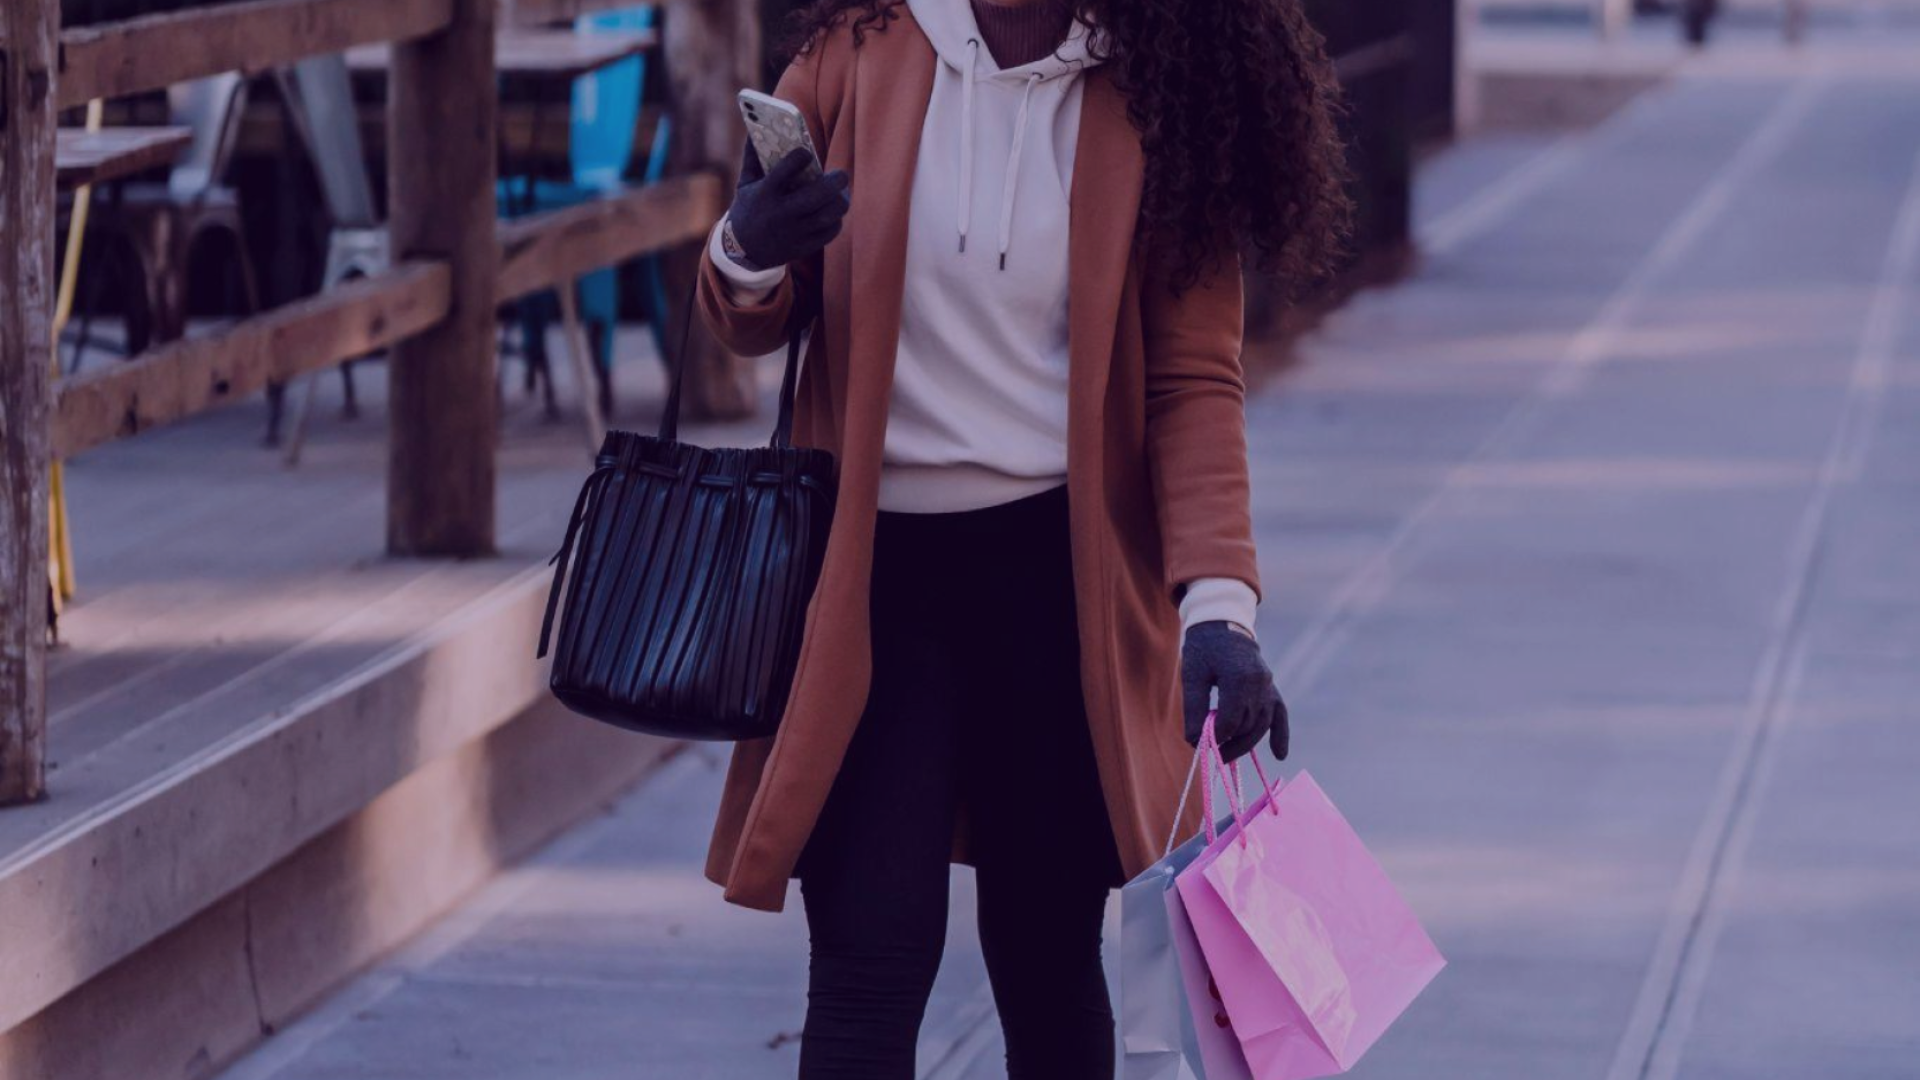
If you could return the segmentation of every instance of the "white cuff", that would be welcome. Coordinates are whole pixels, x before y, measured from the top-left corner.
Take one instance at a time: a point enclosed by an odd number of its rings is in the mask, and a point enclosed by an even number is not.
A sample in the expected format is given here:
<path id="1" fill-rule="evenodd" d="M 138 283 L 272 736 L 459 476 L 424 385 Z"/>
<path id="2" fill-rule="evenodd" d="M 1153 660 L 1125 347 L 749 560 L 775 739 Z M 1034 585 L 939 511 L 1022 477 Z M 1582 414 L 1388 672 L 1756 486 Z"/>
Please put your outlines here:
<path id="1" fill-rule="evenodd" d="M 784 265 L 762 270 L 752 270 L 740 265 L 725 250 L 722 237 L 728 219 L 724 215 L 710 234 L 709 247 L 710 258 L 721 275 L 728 282 L 731 298 L 738 303 L 750 305 L 764 300 L 786 276 L 786 269 Z"/>
<path id="2" fill-rule="evenodd" d="M 1254 629 L 1258 599 L 1253 589 L 1241 580 L 1227 578 L 1202 578 L 1187 584 L 1179 605 L 1182 633 L 1201 622 L 1224 621 L 1236 623 L 1250 631 Z"/>

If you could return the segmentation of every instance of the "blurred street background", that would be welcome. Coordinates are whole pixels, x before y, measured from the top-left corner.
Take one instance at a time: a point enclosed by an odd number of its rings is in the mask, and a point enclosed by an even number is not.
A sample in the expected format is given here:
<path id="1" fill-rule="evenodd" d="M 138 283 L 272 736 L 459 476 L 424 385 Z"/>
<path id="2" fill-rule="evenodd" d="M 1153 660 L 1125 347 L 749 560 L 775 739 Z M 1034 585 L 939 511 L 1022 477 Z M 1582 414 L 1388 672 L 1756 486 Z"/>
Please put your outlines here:
<path id="1" fill-rule="evenodd" d="M 1920 24 L 1781 52 L 1767 28 L 1746 26 L 1588 129 L 1472 136 L 1422 164 L 1418 185 L 1419 264 L 1404 281 L 1363 293 L 1264 373 L 1250 407 L 1266 602 L 1259 631 L 1295 712 L 1297 761 L 1327 784 L 1412 898 L 1453 965 L 1356 1076 L 1469 1080 L 1911 1078 L 1920 1068 L 1920 559 Z M 790 1067 L 804 1002 L 805 923 L 722 908 L 698 873 L 723 758 L 707 748 L 686 751 L 608 813 L 489 887 L 477 902 L 228 1075 L 229 1080 L 490 1076 L 776 1076 Z M 923 1045 L 928 1077 L 1000 1076 L 992 1015 L 960 882 L 946 972 Z M 1652 63 L 1674 47 L 1652 27 L 1632 42 Z M 1583 44 L 1540 32 L 1537 43 L 1576 52 Z M 1511 56 L 1537 41 L 1493 40 Z"/>
<path id="2" fill-rule="evenodd" d="M 1489 0 L 1441 23 L 1449 62 L 1354 91 L 1368 202 L 1354 280 L 1312 314 L 1266 312 L 1247 360 L 1256 517 L 1266 594 L 1257 631 L 1295 718 L 1291 769 L 1311 769 L 1406 893 L 1451 965 L 1352 1075 L 1370 1080 L 1906 1080 L 1920 1076 L 1920 116 L 1920 4 L 1815 0 L 1805 9 L 1723 0 L 1701 49 L 1683 43 L 1678 11 Z M 219 1076 L 220 1080 L 743 1080 L 792 1074 L 804 1008 L 806 936 L 797 898 L 778 917 L 726 907 L 699 874 L 725 759 L 720 747 L 645 745 L 537 704 L 482 722 L 471 703 L 538 689 L 538 676 L 489 661 L 531 641 L 551 549 L 584 469 L 575 403 L 585 400 L 556 343 L 557 421 L 509 379 L 499 452 L 499 559 L 441 563 L 380 557 L 387 379 L 369 366 L 348 423 L 337 377 L 321 378 L 299 470 L 256 446 L 267 408 L 257 399 L 86 453 L 66 473 L 75 559 L 84 579 L 50 660 L 55 761 L 46 802 L 0 811 L 0 946 L 26 957 L 0 989 L 0 1080 Z M 1004 1076 L 963 873 L 920 1061 L 927 1080 Z M 628 320 L 613 340 L 614 423 L 649 424 L 663 387 L 653 334 Z M 165 860 L 165 882 L 86 913 L 94 860 Z M 234 868 L 190 918 L 147 918 L 225 860 Z M 701 424 L 696 440 L 763 439 L 765 412 Z M 56 864 L 61 848 L 136 818 L 147 825 Z M 158 929 L 110 954 L 108 930 L 144 920 Z M 1366 111 L 1397 94 L 1409 104 L 1381 131 Z M 7 897 L 39 898 L 53 921 L 31 922 Z M 778 370 L 762 365 L 747 382 L 764 399 Z M 276 842 L 230 831 L 251 813 Z M 331 709 L 329 725 L 305 732 L 294 718 Z"/>

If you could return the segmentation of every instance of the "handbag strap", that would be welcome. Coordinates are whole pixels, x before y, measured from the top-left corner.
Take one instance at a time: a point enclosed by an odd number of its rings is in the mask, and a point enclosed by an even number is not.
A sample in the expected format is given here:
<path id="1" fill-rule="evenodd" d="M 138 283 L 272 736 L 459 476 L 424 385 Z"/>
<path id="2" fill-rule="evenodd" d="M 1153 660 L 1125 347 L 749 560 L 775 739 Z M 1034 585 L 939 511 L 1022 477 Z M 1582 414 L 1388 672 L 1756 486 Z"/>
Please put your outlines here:
<path id="1" fill-rule="evenodd" d="M 785 448 L 790 446 L 796 394 L 801 337 L 814 318 L 813 305 L 803 303 L 798 286 L 794 284 L 795 298 L 788 320 L 788 345 L 775 426 L 769 445 Z M 671 359 L 670 386 L 658 429 L 659 439 L 668 442 L 677 442 L 679 413 L 698 283 L 697 274 L 687 293 L 683 307 L 678 348 Z"/>
<path id="2" fill-rule="evenodd" d="M 616 469 L 610 464 L 600 464 L 589 476 L 578 495 L 561 546 L 549 562 L 555 572 L 543 618 L 536 658 L 544 658 L 547 653 L 560 598 L 581 528 L 598 494 Z M 774 447 L 790 447 L 801 335 L 811 318 L 805 317 L 797 300 L 789 319 L 789 338 L 786 362 L 780 394 L 779 411 L 771 442 Z M 683 311 L 679 348 L 672 360 L 671 384 L 659 428 L 659 439 L 669 442 L 676 441 L 681 389 L 698 280 L 688 291 Z"/>

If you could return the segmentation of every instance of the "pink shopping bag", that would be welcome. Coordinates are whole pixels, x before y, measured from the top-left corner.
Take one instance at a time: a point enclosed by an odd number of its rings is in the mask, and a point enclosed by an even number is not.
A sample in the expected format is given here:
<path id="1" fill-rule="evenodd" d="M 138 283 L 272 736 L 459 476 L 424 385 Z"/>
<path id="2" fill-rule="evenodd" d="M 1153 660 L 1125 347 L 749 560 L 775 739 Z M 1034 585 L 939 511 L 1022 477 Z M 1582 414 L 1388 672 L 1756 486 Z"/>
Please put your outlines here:
<path id="1" fill-rule="evenodd" d="M 1177 887 L 1166 890 L 1164 896 L 1171 942 L 1178 964 L 1192 1021 L 1189 1030 L 1193 1041 L 1188 1053 L 1189 1064 L 1202 1080 L 1257 1080 L 1234 1033 L 1223 999 L 1199 944 Z M 1197 1054 L 1199 1062 L 1190 1061 Z"/>
<path id="2" fill-rule="evenodd" d="M 1224 1010 L 1177 889 L 1177 876 L 1208 846 L 1205 832 L 1178 844 L 1178 826 L 1205 754 L 1196 750 L 1161 858 L 1121 890 L 1120 970 L 1122 1074 L 1125 1080 L 1253 1080 L 1238 1042 L 1226 1021 Z"/>
<path id="3" fill-rule="evenodd" d="M 1444 960 L 1390 880 L 1313 779 L 1303 771 L 1281 790 L 1270 786 L 1177 878 L 1176 886 L 1254 1080 L 1309 1080 L 1348 1071 L 1443 967 Z"/>

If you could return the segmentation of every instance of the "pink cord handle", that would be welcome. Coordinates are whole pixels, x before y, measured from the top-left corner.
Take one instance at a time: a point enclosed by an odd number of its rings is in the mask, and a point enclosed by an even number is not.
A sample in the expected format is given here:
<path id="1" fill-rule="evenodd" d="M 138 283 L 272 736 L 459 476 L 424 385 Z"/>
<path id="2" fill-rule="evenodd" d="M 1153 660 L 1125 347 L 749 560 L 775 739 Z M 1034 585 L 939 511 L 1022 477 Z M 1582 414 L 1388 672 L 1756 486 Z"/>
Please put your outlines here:
<path id="1" fill-rule="evenodd" d="M 1209 846 L 1216 840 L 1215 812 L 1213 800 L 1213 767 L 1218 755 L 1214 740 L 1213 723 L 1214 715 L 1209 712 L 1195 749 L 1196 755 L 1202 766 L 1201 787 L 1203 806 L 1203 826 Z"/>
<path id="2" fill-rule="evenodd" d="M 1237 824 L 1245 819 L 1245 806 L 1241 800 L 1241 780 L 1237 763 L 1226 763 L 1215 730 L 1216 712 L 1210 710 L 1195 748 L 1195 757 L 1182 787 L 1181 796 L 1162 856 L 1172 851 L 1177 839 L 1180 820 L 1184 814 L 1196 770 L 1202 772 L 1203 827 L 1210 845 L 1217 839 L 1216 817 L 1212 795 L 1213 770 L 1216 765 L 1220 769 Z M 1276 815 L 1280 812 L 1273 799 L 1278 787 L 1267 775 L 1257 753 L 1249 755 L 1261 782 L 1269 810 Z"/>
<path id="3" fill-rule="evenodd" d="M 1242 800 L 1242 780 L 1237 761 L 1230 763 L 1226 761 L 1215 730 L 1216 712 L 1210 712 L 1204 724 L 1197 750 L 1208 767 L 1203 778 L 1203 804 L 1206 817 L 1205 828 L 1209 845 L 1217 840 L 1217 829 L 1212 800 L 1211 767 L 1218 763 L 1236 825 L 1242 826 L 1240 837 L 1242 844 L 1246 842 L 1245 823 L 1249 804 Z M 1278 788 L 1267 775 L 1256 751 L 1245 755 L 1251 760 L 1262 785 L 1268 811 L 1278 816 L 1279 810 L 1275 796 Z"/>
<path id="4" fill-rule="evenodd" d="M 1203 767 L 1202 783 L 1204 823 L 1209 845 L 1217 839 L 1216 817 L 1212 796 L 1214 766 L 1220 769 L 1222 786 L 1225 790 L 1236 822 L 1244 816 L 1244 807 L 1241 796 L 1241 777 L 1237 765 L 1226 761 L 1219 745 L 1215 728 L 1216 712 L 1209 712 L 1195 751 L 1202 755 Z"/>
<path id="5" fill-rule="evenodd" d="M 1267 807 L 1273 814 L 1278 815 L 1279 810 L 1274 798 L 1279 786 L 1269 779 L 1259 758 L 1257 751 L 1247 754 L 1252 763 L 1258 776 L 1267 799 Z"/>

